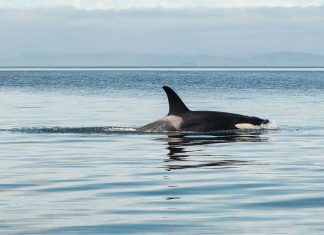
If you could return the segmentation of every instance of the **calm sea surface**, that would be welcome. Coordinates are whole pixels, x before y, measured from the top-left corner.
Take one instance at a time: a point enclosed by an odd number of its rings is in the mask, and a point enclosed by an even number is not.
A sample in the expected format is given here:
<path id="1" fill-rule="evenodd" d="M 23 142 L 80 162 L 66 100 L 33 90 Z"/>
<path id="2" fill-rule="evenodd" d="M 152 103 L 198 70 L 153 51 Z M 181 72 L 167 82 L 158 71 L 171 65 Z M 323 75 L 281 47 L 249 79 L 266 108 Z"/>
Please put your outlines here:
<path id="1" fill-rule="evenodd" d="M 324 234 L 324 73 L 323 69 L 164 69 L 0 69 L 0 234 L 199 234 Z M 149 134 L 138 133 L 132 129 L 164 116 L 168 110 L 167 98 L 162 89 L 162 85 L 168 85 L 175 89 L 192 110 L 217 110 L 259 116 L 276 122 L 280 129 L 255 132 L 220 134 L 211 136 L 205 135 L 169 136 L 161 133 Z"/>

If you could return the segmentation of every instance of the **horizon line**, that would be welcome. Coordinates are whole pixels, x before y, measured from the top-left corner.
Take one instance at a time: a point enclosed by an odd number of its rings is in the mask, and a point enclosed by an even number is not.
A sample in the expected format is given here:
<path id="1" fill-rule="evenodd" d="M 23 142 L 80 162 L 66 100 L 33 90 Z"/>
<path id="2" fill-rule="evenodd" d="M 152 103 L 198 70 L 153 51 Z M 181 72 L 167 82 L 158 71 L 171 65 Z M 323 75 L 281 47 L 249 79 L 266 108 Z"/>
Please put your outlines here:
<path id="1" fill-rule="evenodd" d="M 52 65 L 54 66 L 0 66 L 0 71 L 324 71 L 324 66 L 58 66 Z"/>

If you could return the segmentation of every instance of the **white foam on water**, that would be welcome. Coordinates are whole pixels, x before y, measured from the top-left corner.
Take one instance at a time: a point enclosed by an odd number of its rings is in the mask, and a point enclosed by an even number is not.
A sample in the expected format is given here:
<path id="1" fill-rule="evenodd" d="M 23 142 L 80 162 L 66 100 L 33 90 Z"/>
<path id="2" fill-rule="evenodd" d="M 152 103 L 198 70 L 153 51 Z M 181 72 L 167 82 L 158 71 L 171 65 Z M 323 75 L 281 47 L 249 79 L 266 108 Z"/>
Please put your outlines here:
<path id="1" fill-rule="evenodd" d="M 273 130 L 277 130 L 278 128 L 278 124 L 277 126 L 276 122 L 272 121 L 268 121 L 270 122 L 266 124 L 261 124 L 261 129 Z"/>
<path id="2" fill-rule="evenodd" d="M 128 127 L 116 127 L 112 126 L 100 127 L 60 127 L 56 126 L 54 127 L 34 127 L 26 128 L 24 127 L 20 128 L 4 129 L 0 129 L 0 131 L 15 132 L 27 133 L 34 134 L 38 133 L 57 134 L 99 134 L 120 133 L 128 133 L 132 132 L 132 133 L 136 131 L 136 128 Z"/>
<path id="3" fill-rule="evenodd" d="M 136 131 L 136 128 L 128 127 L 116 127 L 110 126 L 112 127 L 104 127 L 103 130 L 106 131 L 113 131 L 111 132 L 117 131 L 115 132 L 122 131 Z"/>

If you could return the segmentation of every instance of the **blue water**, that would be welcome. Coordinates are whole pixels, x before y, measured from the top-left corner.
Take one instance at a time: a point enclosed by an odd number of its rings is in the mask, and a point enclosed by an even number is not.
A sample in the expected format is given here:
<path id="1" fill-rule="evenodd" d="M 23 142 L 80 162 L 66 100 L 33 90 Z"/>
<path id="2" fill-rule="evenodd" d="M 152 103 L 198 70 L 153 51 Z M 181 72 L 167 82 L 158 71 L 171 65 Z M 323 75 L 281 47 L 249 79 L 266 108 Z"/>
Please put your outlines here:
<path id="1" fill-rule="evenodd" d="M 324 226 L 324 71 L 320 69 L 247 69 L 209 69 L 159 69 L 72 69 L 1 69 L 0 77 L 0 234 L 221 234 L 322 234 Z M 168 110 L 167 99 L 162 89 L 162 85 L 168 85 L 175 89 L 191 110 L 218 110 L 268 118 L 277 123 L 279 129 L 237 133 L 222 133 L 215 135 L 170 135 L 159 133 L 138 133 L 133 129 L 164 116 Z"/>

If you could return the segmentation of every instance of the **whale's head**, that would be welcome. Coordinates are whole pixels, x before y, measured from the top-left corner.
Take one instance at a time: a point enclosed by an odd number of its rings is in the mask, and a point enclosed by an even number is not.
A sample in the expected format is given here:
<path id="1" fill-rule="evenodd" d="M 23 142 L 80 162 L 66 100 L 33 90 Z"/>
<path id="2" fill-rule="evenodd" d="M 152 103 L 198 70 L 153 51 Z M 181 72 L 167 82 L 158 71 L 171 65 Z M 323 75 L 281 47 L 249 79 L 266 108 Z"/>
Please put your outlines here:
<path id="1" fill-rule="evenodd" d="M 263 124 L 268 124 L 270 121 L 267 119 L 263 119 L 256 117 L 250 117 L 248 121 L 252 124 L 256 126 L 261 126 Z"/>

